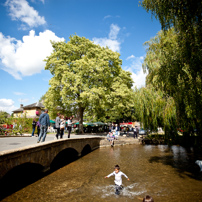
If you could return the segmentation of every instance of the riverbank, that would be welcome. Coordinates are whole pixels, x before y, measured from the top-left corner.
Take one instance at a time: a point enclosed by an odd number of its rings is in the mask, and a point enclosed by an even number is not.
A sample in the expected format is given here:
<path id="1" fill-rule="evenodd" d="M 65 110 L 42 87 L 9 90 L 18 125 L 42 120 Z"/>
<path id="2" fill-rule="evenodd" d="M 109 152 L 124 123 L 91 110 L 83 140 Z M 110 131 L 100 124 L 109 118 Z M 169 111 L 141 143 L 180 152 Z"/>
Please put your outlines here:
<path id="1" fill-rule="evenodd" d="M 116 139 L 114 142 L 114 146 L 120 146 L 127 145 L 138 144 L 138 145 L 142 143 L 139 141 L 139 140 L 132 137 L 124 137 L 120 136 L 117 141 Z M 107 138 L 106 138 L 100 141 L 100 147 L 106 147 L 111 146 L 109 140 L 108 142 Z"/>

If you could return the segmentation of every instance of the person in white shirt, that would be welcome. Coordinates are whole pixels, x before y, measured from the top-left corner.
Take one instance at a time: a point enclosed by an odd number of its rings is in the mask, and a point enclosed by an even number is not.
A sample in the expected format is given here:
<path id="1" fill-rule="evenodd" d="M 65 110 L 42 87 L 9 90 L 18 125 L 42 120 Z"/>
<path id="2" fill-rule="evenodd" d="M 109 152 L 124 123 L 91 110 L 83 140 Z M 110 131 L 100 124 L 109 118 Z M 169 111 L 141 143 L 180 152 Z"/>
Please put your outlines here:
<path id="1" fill-rule="evenodd" d="M 68 134 L 68 138 L 70 138 L 70 136 L 72 128 L 72 117 L 70 117 L 69 119 L 68 117 L 67 124 Z"/>
<path id="2" fill-rule="evenodd" d="M 115 190 L 116 190 L 115 194 L 119 195 L 120 193 L 120 189 L 121 191 L 123 187 L 122 184 L 122 176 L 123 176 L 129 180 L 129 179 L 126 174 L 124 174 L 121 170 L 120 172 L 120 168 L 119 165 L 116 165 L 114 169 L 114 170 L 115 171 L 110 174 L 104 177 L 107 178 L 108 178 L 112 176 L 115 176 L 115 181 L 114 179 L 115 185 Z"/>

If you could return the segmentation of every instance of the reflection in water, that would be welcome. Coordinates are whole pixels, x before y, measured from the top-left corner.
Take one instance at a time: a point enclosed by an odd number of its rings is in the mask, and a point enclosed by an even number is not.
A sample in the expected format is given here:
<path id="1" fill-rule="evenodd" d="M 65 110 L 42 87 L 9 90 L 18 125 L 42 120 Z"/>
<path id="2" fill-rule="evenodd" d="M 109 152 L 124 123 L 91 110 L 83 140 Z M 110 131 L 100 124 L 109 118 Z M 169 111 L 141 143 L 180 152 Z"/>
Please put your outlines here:
<path id="1" fill-rule="evenodd" d="M 108 147 L 98 149 L 83 157 L 75 161 L 29 185 L 4 199 L 2 201 L 49 201 L 96 201 L 100 202 L 109 201 L 135 201 L 140 202 L 145 195 L 148 194 L 152 196 L 155 201 L 178 202 L 202 201 L 202 191 L 201 193 L 202 181 L 201 174 L 194 172 L 193 166 L 194 158 L 189 155 L 184 148 L 177 146 L 169 147 L 164 145 L 156 146 L 129 145 L 127 146 L 116 146 L 113 148 Z M 114 195 L 114 178 L 104 179 L 104 176 L 113 171 L 115 164 L 120 164 L 121 170 L 130 178 L 130 182 L 123 178 L 123 182 L 124 188 L 120 195 Z"/>

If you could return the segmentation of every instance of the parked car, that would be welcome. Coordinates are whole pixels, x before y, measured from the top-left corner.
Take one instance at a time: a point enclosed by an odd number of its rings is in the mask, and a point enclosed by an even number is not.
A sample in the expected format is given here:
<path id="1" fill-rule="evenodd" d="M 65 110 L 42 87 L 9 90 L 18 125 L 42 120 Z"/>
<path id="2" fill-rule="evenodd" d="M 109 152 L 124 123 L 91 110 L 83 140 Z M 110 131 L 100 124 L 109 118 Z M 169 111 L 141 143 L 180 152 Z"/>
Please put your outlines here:
<path id="1" fill-rule="evenodd" d="M 139 135 L 146 135 L 146 131 L 142 129 L 139 130 Z"/>

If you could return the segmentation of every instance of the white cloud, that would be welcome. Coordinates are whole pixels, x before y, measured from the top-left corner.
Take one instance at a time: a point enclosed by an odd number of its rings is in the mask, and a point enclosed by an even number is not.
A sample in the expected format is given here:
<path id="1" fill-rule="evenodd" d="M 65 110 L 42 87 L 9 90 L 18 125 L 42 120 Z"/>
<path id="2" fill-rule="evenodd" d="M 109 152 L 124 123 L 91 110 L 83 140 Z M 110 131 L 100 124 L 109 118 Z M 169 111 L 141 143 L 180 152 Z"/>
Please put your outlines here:
<path id="1" fill-rule="evenodd" d="M 108 38 L 107 37 L 103 38 L 93 38 L 93 40 L 95 44 L 99 44 L 100 46 L 105 47 L 107 46 L 108 47 L 112 50 L 115 51 L 120 52 L 120 50 L 121 46 L 120 48 L 121 43 L 117 39 L 118 34 L 120 30 L 120 29 L 117 25 L 112 24 L 111 23 L 110 30 Z"/>
<path id="2" fill-rule="evenodd" d="M 11 99 L 0 99 L 0 111 L 4 111 L 9 113 L 9 114 L 14 110 L 17 108 L 14 106 L 14 101 Z"/>
<path id="3" fill-rule="evenodd" d="M 130 56 L 126 58 L 128 59 L 125 60 L 128 60 L 136 57 L 133 55 Z"/>
<path id="4" fill-rule="evenodd" d="M 45 2 L 45 0 L 37 0 L 40 1 L 44 4 Z M 37 1 L 35 0 L 31 0 L 31 2 L 35 3 Z"/>
<path id="5" fill-rule="evenodd" d="M 106 20 L 108 18 L 120 18 L 120 16 L 118 15 L 115 16 L 109 15 L 105 16 L 104 16 L 103 20 Z"/>
<path id="6" fill-rule="evenodd" d="M 108 16 L 104 16 L 104 20 L 108 18 L 109 18 L 113 17 L 110 15 L 106 15 Z"/>
<path id="7" fill-rule="evenodd" d="M 30 27 L 36 27 L 40 25 L 44 25 L 46 22 L 44 17 L 39 16 L 38 12 L 32 7 L 30 6 L 26 0 L 7 0 L 5 4 L 9 9 L 9 15 L 10 15 L 12 20 L 19 21 L 20 21 L 24 24 L 21 25 L 22 30 L 28 28 L 26 27 L 27 25 Z"/>
<path id="8" fill-rule="evenodd" d="M 22 79 L 23 76 L 30 76 L 37 73 L 40 73 L 43 68 L 44 70 L 45 63 L 43 60 L 50 55 L 53 49 L 50 40 L 55 41 L 64 41 L 64 38 L 60 38 L 55 35 L 52 31 L 48 30 L 39 33 L 39 37 L 35 35 L 35 31 L 31 30 L 28 35 L 24 36 L 22 40 L 17 40 L 8 36 L 9 37 L 5 37 L 0 31 L 0 60 L 2 64 L 2 69 L 12 75 L 16 79 Z"/>
<path id="9" fill-rule="evenodd" d="M 111 24 L 110 28 L 109 39 L 116 40 L 117 38 L 117 36 L 120 30 L 120 27 L 116 26 L 118 25 Z"/>
<path id="10" fill-rule="evenodd" d="M 17 100 L 21 103 L 28 103 L 29 101 L 29 99 L 19 99 Z"/>
<path id="11" fill-rule="evenodd" d="M 14 92 L 15 95 L 25 95 L 25 93 L 19 92 Z"/>
<path id="12" fill-rule="evenodd" d="M 131 65 L 128 66 L 124 68 L 126 71 L 130 71 L 132 74 L 132 76 L 131 76 L 134 82 L 134 86 L 136 86 L 138 88 L 144 87 L 145 85 L 145 84 L 147 73 L 146 74 L 143 72 L 142 65 L 144 58 L 144 57 L 140 56 L 142 57 L 136 57 L 133 55 L 132 55 L 127 58 L 128 60 L 128 58 L 132 60 L 132 61 Z"/>
<path id="13" fill-rule="evenodd" d="M 120 42 L 116 41 L 118 40 L 113 40 L 106 38 L 93 38 L 93 40 L 95 44 L 99 44 L 100 46 L 105 47 L 107 46 L 108 47 L 113 51 L 115 51 L 119 52 L 120 50 Z"/>
<path id="14" fill-rule="evenodd" d="M 140 69 L 140 70 L 136 72 L 137 73 L 132 72 L 132 76 L 131 76 L 134 82 L 135 82 L 134 85 L 135 86 L 138 88 L 145 87 L 145 83 L 147 74 L 144 74 L 143 69 Z"/>

